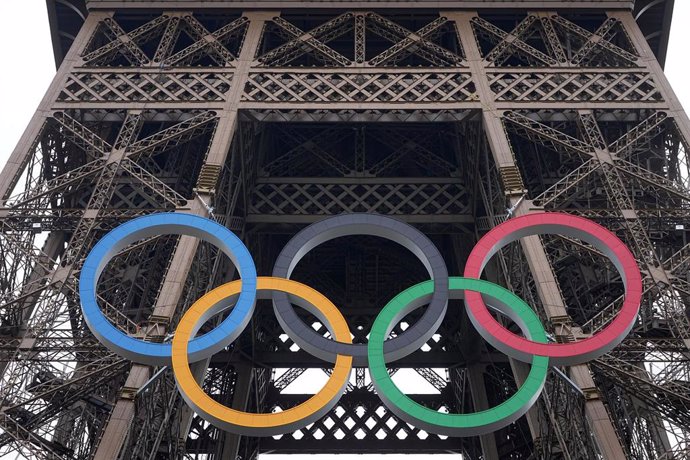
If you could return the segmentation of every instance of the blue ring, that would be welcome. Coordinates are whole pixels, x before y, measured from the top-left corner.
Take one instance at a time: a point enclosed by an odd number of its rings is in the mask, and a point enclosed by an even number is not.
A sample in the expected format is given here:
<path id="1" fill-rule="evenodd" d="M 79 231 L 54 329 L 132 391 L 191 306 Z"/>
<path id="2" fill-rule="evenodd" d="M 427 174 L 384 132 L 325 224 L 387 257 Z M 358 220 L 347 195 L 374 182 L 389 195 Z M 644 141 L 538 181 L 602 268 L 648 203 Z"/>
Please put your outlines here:
<path id="1" fill-rule="evenodd" d="M 83 316 L 92 333 L 110 350 L 126 358 L 139 363 L 154 365 L 171 365 L 172 347 L 170 343 L 152 343 L 131 337 L 117 328 L 105 317 L 97 303 L 96 288 L 98 280 L 107 263 L 120 251 L 132 243 L 144 238 L 165 234 L 191 235 L 213 244 L 229 257 L 237 268 L 243 283 L 238 300 L 230 314 L 224 321 L 211 331 L 190 341 L 188 348 L 190 362 L 200 361 L 224 349 L 239 336 L 251 319 L 256 301 L 257 274 L 253 259 L 243 242 L 230 230 L 211 220 L 195 215 L 179 213 L 157 213 L 134 219 L 117 227 L 104 236 L 89 253 L 81 270 L 79 282 L 79 292 Z"/>

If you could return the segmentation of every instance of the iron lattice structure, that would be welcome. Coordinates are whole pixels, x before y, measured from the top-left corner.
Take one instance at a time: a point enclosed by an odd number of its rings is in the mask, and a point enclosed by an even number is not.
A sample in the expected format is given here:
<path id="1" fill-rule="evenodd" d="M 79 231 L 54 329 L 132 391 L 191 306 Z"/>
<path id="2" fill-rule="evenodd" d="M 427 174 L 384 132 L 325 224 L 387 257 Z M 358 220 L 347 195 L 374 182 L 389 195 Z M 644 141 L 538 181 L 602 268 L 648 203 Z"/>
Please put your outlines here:
<path id="1" fill-rule="evenodd" d="M 59 71 L 0 177 L 0 457 L 11 453 L 34 459 L 254 459 L 259 452 L 353 452 L 462 453 L 466 459 L 690 459 L 690 244 L 690 174 L 688 162 L 690 124 L 662 72 L 672 1 L 461 1 L 294 2 L 89 0 L 86 5 L 65 0 L 48 2 Z M 492 435 L 462 439 L 435 437 L 404 424 L 383 408 L 361 368 L 336 409 L 306 430 L 269 439 L 241 438 L 215 429 L 191 413 L 178 396 L 170 370 L 129 363 L 104 349 L 84 326 L 75 289 L 81 263 L 96 239 L 123 221 L 149 213 L 173 210 L 211 216 L 242 236 L 254 254 L 260 275 L 270 273 L 275 257 L 289 237 L 309 223 L 342 212 L 373 212 L 395 216 L 424 230 L 444 253 L 451 275 L 458 275 L 476 238 L 506 218 L 538 210 L 557 210 L 594 219 L 613 231 L 632 248 L 643 272 L 645 290 L 640 319 L 621 347 L 589 364 L 551 370 L 543 396 L 526 417 Z M 604 257 L 589 246 L 563 237 L 528 238 L 504 249 L 487 274 L 531 303 L 557 341 L 571 341 L 597 332 L 613 318 L 621 301 L 622 283 Z M 109 264 L 98 293 L 103 310 L 122 329 L 152 341 L 168 340 L 181 313 L 205 291 L 234 277 L 232 266 L 211 247 L 188 237 L 159 236 L 131 246 Z M 481 409 L 506 399 L 525 375 L 525 368 L 488 347 L 474 332 L 460 306 L 452 306 L 441 330 L 422 350 L 396 363 L 394 371 L 420 374 L 432 390 L 413 396 L 424 404 L 453 411 Z M 307 398 L 289 386 L 325 364 L 297 349 L 281 332 L 269 305 L 260 304 L 250 328 L 234 346 L 195 367 L 208 392 L 232 407 L 258 411 L 289 407 Z M 358 342 L 364 342 L 375 313 L 392 295 L 428 276 L 411 254 L 372 238 L 351 238 L 313 250 L 294 275 L 327 295 L 345 314 Z"/>

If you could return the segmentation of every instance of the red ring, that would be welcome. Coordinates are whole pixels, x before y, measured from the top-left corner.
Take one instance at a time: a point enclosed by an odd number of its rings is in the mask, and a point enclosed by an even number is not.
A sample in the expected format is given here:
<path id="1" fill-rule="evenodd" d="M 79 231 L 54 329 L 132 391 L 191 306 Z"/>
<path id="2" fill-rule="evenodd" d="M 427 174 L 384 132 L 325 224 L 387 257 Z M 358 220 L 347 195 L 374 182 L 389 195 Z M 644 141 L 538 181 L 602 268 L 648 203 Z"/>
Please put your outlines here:
<path id="1" fill-rule="evenodd" d="M 581 363 L 597 358 L 617 346 L 632 329 L 639 311 L 642 294 L 642 280 L 638 265 L 632 253 L 616 235 L 598 224 L 587 219 L 562 213 L 535 213 L 511 219 L 496 227 L 480 239 L 468 258 L 464 273 L 467 278 L 480 278 L 485 265 L 496 252 L 509 243 L 525 236 L 559 232 L 586 241 L 608 255 L 620 273 L 625 286 L 625 298 L 621 310 L 611 323 L 598 333 L 589 338 L 566 344 L 556 343 L 537 343 L 516 335 L 501 325 L 490 313 L 480 294 L 476 292 L 467 291 L 465 300 L 468 307 L 468 314 L 471 320 L 484 339 L 501 351 L 518 360 L 529 362 L 534 355 L 551 357 L 556 365 L 569 365 Z"/>

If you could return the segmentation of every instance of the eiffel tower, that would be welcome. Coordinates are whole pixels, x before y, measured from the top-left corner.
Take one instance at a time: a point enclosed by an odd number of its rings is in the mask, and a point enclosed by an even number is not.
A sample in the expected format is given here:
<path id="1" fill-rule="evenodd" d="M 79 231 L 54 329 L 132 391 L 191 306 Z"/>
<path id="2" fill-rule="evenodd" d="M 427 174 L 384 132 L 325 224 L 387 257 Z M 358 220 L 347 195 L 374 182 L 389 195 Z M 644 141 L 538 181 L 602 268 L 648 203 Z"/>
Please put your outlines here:
<path id="1" fill-rule="evenodd" d="M 663 72 L 674 0 L 279 1 L 275 0 L 47 0 L 58 72 L 0 176 L 0 459 L 255 459 L 261 453 L 457 453 L 464 459 L 605 459 L 666 460 L 690 458 L 690 123 Z M 643 274 L 644 292 L 640 315 L 630 335 L 613 351 L 586 364 L 550 368 L 543 395 L 523 418 L 491 434 L 465 438 L 437 436 L 403 422 L 383 406 L 365 369 L 358 368 L 339 404 L 320 420 L 297 432 L 266 438 L 242 437 L 217 429 L 193 413 L 178 394 L 171 369 L 133 363 L 110 352 L 96 340 L 84 323 L 77 294 L 79 269 L 93 245 L 110 230 L 135 217 L 166 211 L 190 213 L 212 218 L 240 236 L 252 252 L 259 275 L 268 275 L 284 243 L 307 225 L 341 213 L 379 213 L 409 223 L 430 237 L 444 256 L 450 275 L 461 276 L 469 252 L 481 235 L 513 216 L 556 211 L 587 217 L 611 230 L 632 249 Z M 566 236 L 528 237 L 501 250 L 487 269 L 487 278 L 510 289 L 532 306 L 554 341 L 573 342 L 601 331 L 619 311 L 624 289 L 619 275 L 601 251 Z M 146 341 L 168 342 L 182 313 L 201 295 L 237 276 L 231 263 L 214 247 L 188 236 L 159 235 L 129 246 L 108 264 L 97 293 L 101 309 L 116 327 Z M 452 301 L 442 327 L 422 349 L 394 363 L 393 373 L 414 384 L 413 399 L 436 410 L 467 413 L 497 405 L 515 392 L 527 369 L 485 343 L 471 325 L 460 301 Z M 257 412 L 283 410 L 305 401 L 305 382 L 328 378 L 328 364 L 298 348 L 280 328 L 269 301 L 260 301 L 250 326 L 231 347 L 194 366 L 207 394 L 235 409 Z M 365 343 L 375 314 L 397 293 L 429 277 L 421 263 L 404 248 L 376 237 L 345 237 L 316 247 L 298 264 L 293 277 L 324 293 L 345 315 L 357 343 Z M 395 329 L 400 332 L 419 317 L 413 314 Z"/>

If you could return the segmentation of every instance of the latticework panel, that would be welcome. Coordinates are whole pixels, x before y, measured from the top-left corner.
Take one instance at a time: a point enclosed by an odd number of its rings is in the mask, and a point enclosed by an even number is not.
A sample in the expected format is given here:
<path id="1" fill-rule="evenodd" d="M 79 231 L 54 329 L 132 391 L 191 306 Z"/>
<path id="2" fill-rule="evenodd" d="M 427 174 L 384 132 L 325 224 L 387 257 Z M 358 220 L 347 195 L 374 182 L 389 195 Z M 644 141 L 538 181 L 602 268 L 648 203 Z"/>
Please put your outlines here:
<path id="1" fill-rule="evenodd" d="M 232 74 L 225 72 L 198 73 L 160 72 L 120 72 L 106 73 L 93 71 L 70 74 L 58 98 L 59 102 L 116 102 L 120 103 L 137 102 L 184 102 L 225 101 L 231 88 Z"/>
<path id="2" fill-rule="evenodd" d="M 451 102 L 472 100 L 476 97 L 469 73 L 443 73 L 413 72 L 382 74 L 378 73 L 331 73 L 299 72 L 284 73 L 263 72 L 252 74 L 243 96 L 243 100 L 263 102 Z"/>

